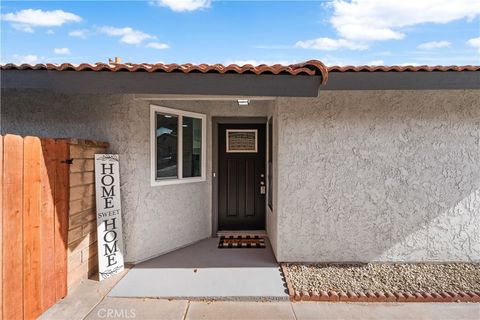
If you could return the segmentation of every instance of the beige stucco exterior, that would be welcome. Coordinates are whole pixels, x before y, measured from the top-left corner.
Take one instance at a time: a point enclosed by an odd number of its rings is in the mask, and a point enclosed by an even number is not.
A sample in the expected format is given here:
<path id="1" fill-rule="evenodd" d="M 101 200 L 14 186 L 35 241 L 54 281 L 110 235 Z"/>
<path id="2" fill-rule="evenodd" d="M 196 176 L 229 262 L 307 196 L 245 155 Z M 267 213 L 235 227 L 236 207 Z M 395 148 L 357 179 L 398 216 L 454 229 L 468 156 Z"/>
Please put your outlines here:
<path id="1" fill-rule="evenodd" d="M 480 91 L 352 91 L 322 92 L 317 99 L 279 99 L 277 103 L 279 140 L 278 155 L 278 230 L 277 259 L 284 261 L 333 261 L 337 262 L 358 261 L 480 261 Z"/>
<path id="2" fill-rule="evenodd" d="M 126 262 L 138 262 L 173 250 L 211 236 L 212 193 L 212 168 L 211 117 L 219 116 L 266 117 L 275 101 L 257 101 L 248 107 L 238 107 L 236 101 L 150 101 L 135 99 L 134 95 L 101 95 L 57 94 L 39 91 L 3 91 L 2 96 L 2 134 L 10 133 L 51 137 L 72 137 L 108 141 L 110 145 L 109 152 L 119 153 L 121 161 L 120 165 L 125 255 Z M 150 104 L 207 114 L 207 181 L 175 185 L 159 186 L 151 186 L 150 181 Z"/>
<path id="3" fill-rule="evenodd" d="M 2 133 L 63 137 L 72 137 L 109 141 L 111 152 L 120 153 L 126 261 L 137 262 L 173 250 L 211 235 L 212 195 L 212 138 L 211 117 L 216 116 L 274 116 L 274 211 L 267 210 L 267 230 L 278 261 L 480 261 L 480 91 L 468 90 L 421 91 L 322 91 L 318 98 L 281 98 L 269 101 L 253 101 L 250 106 L 239 108 L 234 101 L 148 101 L 135 99 L 134 95 L 92 95 L 56 94 L 39 91 L 9 91 L 2 92 Z M 150 182 L 150 148 L 149 103 L 207 114 L 207 181 L 188 184 L 151 187 Z"/>

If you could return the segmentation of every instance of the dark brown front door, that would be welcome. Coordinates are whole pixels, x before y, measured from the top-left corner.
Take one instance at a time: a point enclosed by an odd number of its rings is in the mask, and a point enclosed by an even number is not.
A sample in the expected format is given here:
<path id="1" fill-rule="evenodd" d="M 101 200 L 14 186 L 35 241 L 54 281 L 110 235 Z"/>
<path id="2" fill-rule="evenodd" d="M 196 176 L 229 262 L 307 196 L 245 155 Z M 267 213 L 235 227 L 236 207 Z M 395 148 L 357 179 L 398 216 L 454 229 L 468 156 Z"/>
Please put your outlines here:
<path id="1" fill-rule="evenodd" d="M 265 124 L 219 124 L 218 131 L 218 221 L 218 230 L 265 230 L 265 205 L 266 189 L 265 166 Z"/>

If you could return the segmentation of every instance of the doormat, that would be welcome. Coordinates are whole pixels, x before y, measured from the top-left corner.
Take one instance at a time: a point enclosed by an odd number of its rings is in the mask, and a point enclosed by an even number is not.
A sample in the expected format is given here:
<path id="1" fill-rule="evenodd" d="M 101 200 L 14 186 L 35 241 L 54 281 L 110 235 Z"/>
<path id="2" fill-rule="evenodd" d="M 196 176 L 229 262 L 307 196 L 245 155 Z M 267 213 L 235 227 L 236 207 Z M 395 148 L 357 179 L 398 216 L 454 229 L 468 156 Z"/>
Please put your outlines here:
<path id="1" fill-rule="evenodd" d="M 255 236 L 232 236 L 224 237 L 226 236 L 221 236 L 219 241 L 218 248 L 265 248 L 265 240 L 263 237 Z"/>

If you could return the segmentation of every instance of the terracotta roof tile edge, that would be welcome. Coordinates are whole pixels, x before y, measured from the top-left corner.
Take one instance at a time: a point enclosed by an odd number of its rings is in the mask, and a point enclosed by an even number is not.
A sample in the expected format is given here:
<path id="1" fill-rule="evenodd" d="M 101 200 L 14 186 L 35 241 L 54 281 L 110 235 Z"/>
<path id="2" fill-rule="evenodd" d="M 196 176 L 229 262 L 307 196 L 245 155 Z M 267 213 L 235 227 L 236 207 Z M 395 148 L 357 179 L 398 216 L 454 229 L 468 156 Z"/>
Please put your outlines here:
<path id="1" fill-rule="evenodd" d="M 444 66 L 440 65 L 434 66 L 423 65 L 419 66 L 396 66 L 398 65 L 386 66 L 382 65 L 376 66 L 362 65 L 364 66 L 332 66 L 328 67 L 328 72 L 392 72 L 414 72 L 423 71 L 427 72 L 438 71 L 480 71 L 480 66 L 470 65 L 457 66 L 457 65 Z"/>
<path id="2" fill-rule="evenodd" d="M 173 72 L 184 73 L 211 73 L 224 74 L 228 73 L 243 74 L 271 74 L 276 75 L 281 74 L 298 75 L 321 76 L 323 84 L 327 83 L 329 72 L 417 72 L 421 71 L 425 72 L 440 71 L 480 71 L 480 66 L 471 65 L 457 66 L 453 65 L 449 66 L 429 66 L 425 65 L 419 66 L 386 66 L 382 65 L 378 66 L 333 66 L 327 67 L 321 61 L 315 60 L 310 60 L 301 63 L 286 65 L 277 64 L 271 65 L 262 64 L 255 66 L 250 64 L 242 65 L 232 64 L 228 65 L 216 64 L 200 64 L 196 65 L 188 63 L 186 64 L 156 64 L 142 63 L 138 64 L 128 63 L 115 64 L 97 63 L 91 64 L 87 63 L 83 63 L 76 65 L 68 63 L 58 64 L 23 64 L 19 65 L 10 63 L 4 65 L 0 65 L 0 70 L 41 70 L 64 71 L 104 71 L 119 72 L 123 71 L 132 72 L 164 72 L 169 73 Z"/>
<path id="3" fill-rule="evenodd" d="M 218 64 L 201 64 L 197 65 L 191 64 L 147 64 L 149 63 L 134 64 L 130 63 L 116 64 L 95 63 L 93 64 L 83 63 L 75 65 L 69 63 L 57 64 L 37 64 L 33 65 L 27 64 L 23 64 L 19 65 L 10 63 L 4 65 L 0 65 L 1 70 L 41 70 L 64 71 L 111 71 L 115 72 L 122 71 L 137 72 L 135 71 L 154 72 L 164 72 L 168 73 L 172 72 L 189 73 L 197 72 L 198 73 L 217 73 L 222 74 L 229 73 L 246 74 L 281 74 L 300 75 L 321 76 L 324 84 L 328 76 L 328 72 L 327 68 L 322 62 L 315 60 L 311 60 L 302 63 L 287 65 L 282 65 L 278 64 L 272 65 L 266 65 L 264 64 L 255 66 L 248 64 L 242 66 L 235 64 L 226 65 Z"/>

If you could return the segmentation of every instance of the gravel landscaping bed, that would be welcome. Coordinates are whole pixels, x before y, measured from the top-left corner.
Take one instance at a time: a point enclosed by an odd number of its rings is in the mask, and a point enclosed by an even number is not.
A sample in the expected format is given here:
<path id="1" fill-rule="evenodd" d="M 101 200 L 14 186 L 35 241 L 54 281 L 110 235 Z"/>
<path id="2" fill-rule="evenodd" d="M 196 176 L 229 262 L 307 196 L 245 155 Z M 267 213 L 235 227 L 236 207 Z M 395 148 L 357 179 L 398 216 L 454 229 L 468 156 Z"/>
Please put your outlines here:
<path id="1" fill-rule="evenodd" d="M 290 283 L 295 291 L 300 292 L 305 291 L 310 292 L 315 291 L 320 292 L 324 291 L 347 292 L 413 292 L 421 293 L 444 292 L 480 292 L 480 264 L 463 263 L 435 264 L 418 263 L 420 264 L 312 264 L 284 264 Z"/>

